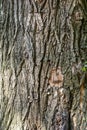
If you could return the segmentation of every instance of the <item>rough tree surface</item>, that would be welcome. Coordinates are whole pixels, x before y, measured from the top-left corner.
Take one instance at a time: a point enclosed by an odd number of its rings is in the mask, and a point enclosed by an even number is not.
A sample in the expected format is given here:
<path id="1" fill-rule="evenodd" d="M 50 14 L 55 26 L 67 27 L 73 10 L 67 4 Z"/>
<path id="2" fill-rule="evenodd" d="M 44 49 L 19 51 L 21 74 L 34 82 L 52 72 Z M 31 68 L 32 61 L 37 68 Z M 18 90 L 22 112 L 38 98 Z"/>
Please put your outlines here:
<path id="1" fill-rule="evenodd" d="M 87 130 L 87 72 L 82 72 L 82 67 L 85 61 L 87 61 L 87 0 L 0 0 L 0 130 Z"/>

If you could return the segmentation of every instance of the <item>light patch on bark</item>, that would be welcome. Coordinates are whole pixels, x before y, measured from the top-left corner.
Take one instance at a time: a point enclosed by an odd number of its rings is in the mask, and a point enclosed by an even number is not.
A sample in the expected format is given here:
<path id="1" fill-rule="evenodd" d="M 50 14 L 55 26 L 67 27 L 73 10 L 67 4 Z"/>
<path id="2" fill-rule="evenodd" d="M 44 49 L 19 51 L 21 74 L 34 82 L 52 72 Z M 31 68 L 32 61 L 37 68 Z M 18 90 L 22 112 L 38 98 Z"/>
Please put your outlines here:
<path id="1" fill-rule="evenodd" d="M 77 128 L 75 127 L 77 126 L 76 123 L 77 120 L 75 115 L 73 118 L 74 128 Z M 75 130 L 77 129 L 75 129 L 73 129 Z"/>
<path id="2" fill-rule="evenodd" d="M 59 66 L 58 69 L 54 68 L 51 70 L 50 75 L 49 82 L 50 86 L 52 86 L 53 88 L 53 86 L 57 87 L 61 87 L 63 84 L 63 75 L 61 71 L 61 68 Z"/>
<path id="3" fill-rule="evenodd" d="M 15 113 L 14 116 L 13 120 L 10 127 L 11 129 L 12 130 L 22 130 L 22 124 L 21 120 L 20 115 L 19 113 Z"/>
<path id="4" fill-rule="evenodd" d="M 42 30 L 43 26 L 43 20 L 42 22 L 41 14 L 39 13 L 35 13 L 35 16 L 36 22 L 38 26 L 39 30 Z"/>
<path id="5" fill-rule="evenodd" d="M 3 76 L 4 80 L 4 92 L 5 96 L 9 98 L 10 94 L 10 86 L 9 88 L 10 84 L 9 81 L 10 83 L 9 79 L 10 81 L 11 71 L 12 70 L 8 69 L 4 71 L 4 78 Z"/>
<path id="6" fill-rule="evenodd" d="M 55 90 L 54 94 L 54 98 L 58 97 L 57 96 L 57 91 Z"/>

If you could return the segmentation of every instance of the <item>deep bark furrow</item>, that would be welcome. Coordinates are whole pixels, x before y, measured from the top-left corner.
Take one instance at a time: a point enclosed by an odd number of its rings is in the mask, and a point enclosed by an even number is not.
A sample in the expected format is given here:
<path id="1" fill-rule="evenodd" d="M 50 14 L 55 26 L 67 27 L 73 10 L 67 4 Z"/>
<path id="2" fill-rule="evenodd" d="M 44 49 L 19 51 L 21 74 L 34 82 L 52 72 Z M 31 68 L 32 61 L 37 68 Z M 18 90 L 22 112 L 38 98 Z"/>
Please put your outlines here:
<path id="1" fill-rule="evenodd" d="M 87 80 L 87 72 L 82 72 L 82 68 L 84 64 L 87 59 L 87 12 L 87 4 L 86 0 L 73 1 L 67 0 L 25 0 L 3 0 L 0 4 L 0 12 L 1 10 L 0 19 L 1 30 L 0 33 L 0 81 L 0 130 L 63 130 L 87 130 L 87 114 L 86 110 L 87 106 Z M 61 81 L 61 75 L 63 75 L 63 79 Z M 52 79 L 49 78 L 52 77 Z"/>

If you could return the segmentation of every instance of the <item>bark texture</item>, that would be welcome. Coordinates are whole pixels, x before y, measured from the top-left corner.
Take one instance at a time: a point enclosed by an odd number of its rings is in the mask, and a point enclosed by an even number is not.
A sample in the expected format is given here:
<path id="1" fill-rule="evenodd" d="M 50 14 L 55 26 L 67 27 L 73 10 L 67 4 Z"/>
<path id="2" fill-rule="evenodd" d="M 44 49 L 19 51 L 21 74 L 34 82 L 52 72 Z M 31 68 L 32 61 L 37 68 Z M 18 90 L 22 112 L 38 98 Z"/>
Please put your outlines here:
<path id="1" fill-rule="evenodd" d="M 85 61 L 87 61 L 87 0 L 1 0 L 0 3 L 0 66 L 0 130 L 87 130 L 87 72 L 82 72 L 82 66 Z"/>

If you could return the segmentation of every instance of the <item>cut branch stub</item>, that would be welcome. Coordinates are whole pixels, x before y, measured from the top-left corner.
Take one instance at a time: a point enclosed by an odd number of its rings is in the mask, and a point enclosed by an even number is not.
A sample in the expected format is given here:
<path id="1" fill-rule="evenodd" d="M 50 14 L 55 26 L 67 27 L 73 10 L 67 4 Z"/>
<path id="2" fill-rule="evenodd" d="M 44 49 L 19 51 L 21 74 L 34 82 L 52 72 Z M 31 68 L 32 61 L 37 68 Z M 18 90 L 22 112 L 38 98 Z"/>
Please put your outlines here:
<path id="1" fill-rule="evenodd" d="M 56 87 L 61 87 L 63 84 L 63 75 L 61 71 L 61 67 L 56 68 L 58 69 L 54 68 L 52 69 L 50 73 L 49 84 L 52 88 L 53 86 Z"/>

